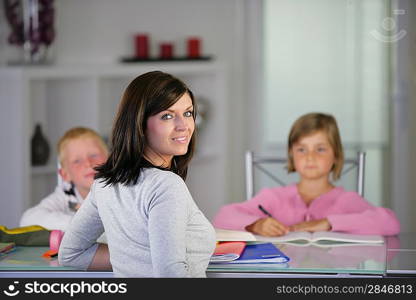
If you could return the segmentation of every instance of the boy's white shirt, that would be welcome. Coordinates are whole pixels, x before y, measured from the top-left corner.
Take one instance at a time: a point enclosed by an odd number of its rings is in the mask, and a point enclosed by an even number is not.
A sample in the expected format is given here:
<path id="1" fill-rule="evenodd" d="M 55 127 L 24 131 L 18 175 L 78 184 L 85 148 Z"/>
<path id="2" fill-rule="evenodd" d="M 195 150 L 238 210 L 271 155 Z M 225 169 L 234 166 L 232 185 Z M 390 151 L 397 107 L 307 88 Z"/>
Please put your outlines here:
<path id="1" fill-rule="evenodd" d="M 37 205 L 26 210 L 23 214 L 20 221 L 20 226 L 39 225 L 47 229 L 52 230 L 57 229 L 65 231 L 76 212 L 69 207 L 69 202 L 82 203 L 84 200 L 75 188 L 75 195 L 69 195 L 65 193 L 62 184 L 55 187 L 55 191 L 46 197 Z M 104 234 L 97 240 L 100 242 L 106 242 Z"/>
<path id="2" fill-rule="evenodd" d="M 66 194 L 61 186 L 58 185 L 55 189 L 55 191 L 43 199 L 40 203 L 24 212 L 20 222 L 20 226 L 39 225 L 50 230 L 57 229 L 65 231 L 76 211 L 71 210 L 69 206 L 69 201 L 81 203 L 83 202 L 83 200 L 76 191 L 76 196 Z"/>

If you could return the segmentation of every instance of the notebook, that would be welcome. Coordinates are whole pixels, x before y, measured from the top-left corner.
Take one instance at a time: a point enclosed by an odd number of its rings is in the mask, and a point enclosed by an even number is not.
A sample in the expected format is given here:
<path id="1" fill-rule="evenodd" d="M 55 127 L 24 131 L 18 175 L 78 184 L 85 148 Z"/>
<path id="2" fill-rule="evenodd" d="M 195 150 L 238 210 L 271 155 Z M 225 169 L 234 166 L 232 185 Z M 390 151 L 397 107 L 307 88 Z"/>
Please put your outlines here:
<path id="1" fill-rule="evenodd" d="M 336 232 L 323 231 L 311 233 L 309 232 L 290 232 L 284 236 L 276 237 L 267 237 L 253 234 L 249 232 L 218 229 L 216 229 L 217 239 L 223 241 L 240 239 L 242 241 L 257 241 L 277 243 L 282 242 L 292 242 L 308 244 L 311 243 L 329 242 L 336 243 L 352 243 L 379 244 L 384 243 L 384 238 L 380 235 L 361 235 Z"/>
<path id="2" fill-rule="evenodd" d="M 213 254 L 210 260 L 210 262 L 215 263 L 223 262 L 227 262 L 238 259 L 246 246 L 246 243 L 241 241 L 232 241 L 230 242 L 222 242 L 217 244 Z"/>
<path id="3" fill-rule="evenodd" d="M 379 244 L 384 243 L 384 238 L 379 235 L 361 235 L 336 232 L 320 231 L 322 232 L 290 232 L 285 235 L 280 237 L 276 237 L 266 238 L 267 240 L 275 242 L 295 242 L 312 243 L 327 242 L 358 243 L 372 244 L 374 243 Z M 256 238 L 262 239 L 264 238 L 256 235 Z"/>
<path id="4" fill-rule="evenodd" d="M 15 243 L 13 242 L 1 242 L 0 245 L 0 256 L 2 256 L 14 250 L 15 248 Z"/>
<path id="5" fill-rule="evenodd" d="M 284 263 L 289 261 L 289 257 L 288 257 L 281 251 L 275 246 L 271 243 L 261 243 L 257 244 L 247 244 L 244 249 L 241 255 L 236 259 L 225 262 L 214 262 L 217 263 L 242 264 L 253 264 L 272 263 L 276 264 L 277 263 Z"/>
<path id="6" fill-rule="evenodd" d="M 0 245 L 0 252 L 6 252 L 14 248 L 15 247 L 15 243 L 13 242 L 1 242 Z"/>
<path id="7" fill-rule="evenodd" d="M 289 263 L 261 263 L 239 264 L 218 263 L 212 264 L 214 263 L 210 264 L 209 264 L 207 269 L 211 271 L 225 271 L 229 270 L 234 271 L 268 271 L 266 272 L 275 271 L 280 271 L 289 268 Z"/>

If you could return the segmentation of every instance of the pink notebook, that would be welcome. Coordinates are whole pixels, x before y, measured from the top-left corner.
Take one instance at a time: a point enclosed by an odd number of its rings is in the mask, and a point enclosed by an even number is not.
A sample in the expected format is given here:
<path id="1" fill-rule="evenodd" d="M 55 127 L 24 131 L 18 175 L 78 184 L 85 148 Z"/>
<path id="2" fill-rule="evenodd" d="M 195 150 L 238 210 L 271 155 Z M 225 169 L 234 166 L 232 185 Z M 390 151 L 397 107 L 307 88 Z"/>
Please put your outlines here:
<path id="1" fill-rule="evenodd" d="M 213 254 L 210 260 L 211 263 L 232 261 L 237 259 L 240 257 L 246 246 L 246 243 L 241 241 L 233 241 L 229 242 L 221 242 L 217 244 Z"/>

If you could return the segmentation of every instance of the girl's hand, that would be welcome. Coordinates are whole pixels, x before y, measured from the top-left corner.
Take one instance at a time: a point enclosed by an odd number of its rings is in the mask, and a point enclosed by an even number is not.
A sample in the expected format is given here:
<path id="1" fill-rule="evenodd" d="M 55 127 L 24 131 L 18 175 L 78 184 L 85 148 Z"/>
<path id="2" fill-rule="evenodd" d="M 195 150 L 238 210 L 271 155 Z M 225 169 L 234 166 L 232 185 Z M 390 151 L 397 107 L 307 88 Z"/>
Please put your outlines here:
<path id="1" fill-rule="evenodd" d="M 289 227 L 281 223 L 275 219 L 271 217 L 266 217 L 268 218 L 263 218 L 258 220 L 250 225 L 246 226 L 246 230 L 255 234 L 272 237 L 275 236 L 281 236 L 287 234 L 289 231 Z"/>
<path id="2" fill-rule="evenodd" d="M 331 230 L 331 225 L 327 219 L 325 218 L 326 219 L 322 219 L 310 221 L 301 222 L 297 224 L 293 225 L 289 227 L 290 231 L 306 231 L 310 232 L 321 231 L 327 231 Z"/>

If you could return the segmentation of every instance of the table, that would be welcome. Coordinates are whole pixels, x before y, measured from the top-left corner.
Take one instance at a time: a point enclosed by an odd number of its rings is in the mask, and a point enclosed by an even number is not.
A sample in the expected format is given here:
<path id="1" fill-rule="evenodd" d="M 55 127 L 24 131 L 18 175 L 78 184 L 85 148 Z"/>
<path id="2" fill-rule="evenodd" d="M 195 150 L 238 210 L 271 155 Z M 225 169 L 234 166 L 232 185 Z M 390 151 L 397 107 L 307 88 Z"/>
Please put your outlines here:
<path id="1" fill-rule="evenodd" d="M 340 246 L 318 246 L 314 244 L 304 245 L 295 245 L 286 243 L 277 243 L 276 246 L 290 258 L 289 262 L 285 264 L 260 264 L 253 267 L 245 265 L 225 264 L 210 264 L 208 270 L 208 277 L 383 277 L 386 269 L 386 244 L 363 245 L 351 244 Z"/>
<path id="2" fill-rule="evenodd" d="M 387 238 L 387 262 L 386 271 L 387 275 L 392 276 L 399 276 L 397 277 L 406 276 L 416 276 L 416 233 L 401 233 L 399 236 L 400 243 L 398 244 L 393 241 L 389 238 Z"/>
<path id="3" fill-rule="evenodd" d="M 217 265 L 209 265 L 207 273 L 208 277 L 218 278 L 231 277 L 229 278 L 260 277 L 348 277 L 373 277 L 377 278 L 403 276 L 416 276 L 416 234 L 412 233 L 403 233 L 397 236 L 385 237 L 385 243 L 376 245 L 352 244 L 341 246 L 330 246 L 322 247 L 312 244 L 306 246 L 302 246 L 285 243 L 276 244 L 276 246 L 292 259 L 287 265 L 281 265 L 258 267 L 253 268 L 245 267 L 237 267 L 230 265 L 222 267 Z"/>
<path id="4" fill-rule="evenodd" d="M 42 254 L 50 249 L 47 247 L 26 247 L 18 246 L 14 251 L 0 258 L 0 278 L 35 277 L 78 277 L 82 278 L 93 277 L 95 278 L 100 277 L 106 278 L 113 277 L 113 273 L 108 271 L 97 272 L 85 271 L 69 267 L 66 267 L 59 265 L 57 257 L 49 258 L 42 257 Z"/>
<path id="5" fill-rule="evenodd" d="M 242 269 L 224 268 L 210 265 L 207 271 L 207 276 L 212 278 L 233 277 L 365 277 L 379 277 L 416 276 L 416 233 L 403 233 L 398 236 L 386 237 L 384 244 L 372 245 L 357 245 L 320 247 L 315 245 L 297 246 L 282 243 L 276 245 L 292 259 L 288 264 L 281 264 L 274 266 Z M 43 247 L 17 247 L 15 251 L 0 258 L 0 277 L 6 278 L 27 277 L 79 277 L 83 278 L 92 277 L 113 277 L 113 273 L 108 271 L 96 272 L 85 271 L 67 267 L 60 266 L 56 258 L 48 259 L 41 256 L 49 248 Z"/>

